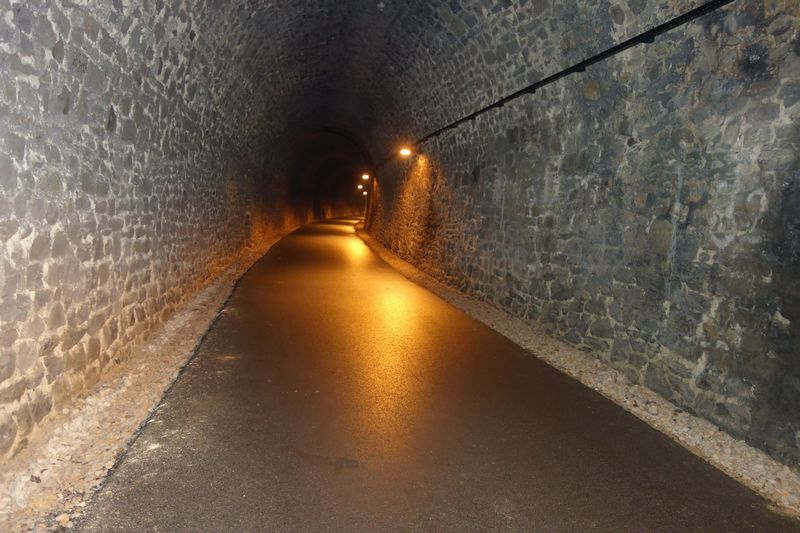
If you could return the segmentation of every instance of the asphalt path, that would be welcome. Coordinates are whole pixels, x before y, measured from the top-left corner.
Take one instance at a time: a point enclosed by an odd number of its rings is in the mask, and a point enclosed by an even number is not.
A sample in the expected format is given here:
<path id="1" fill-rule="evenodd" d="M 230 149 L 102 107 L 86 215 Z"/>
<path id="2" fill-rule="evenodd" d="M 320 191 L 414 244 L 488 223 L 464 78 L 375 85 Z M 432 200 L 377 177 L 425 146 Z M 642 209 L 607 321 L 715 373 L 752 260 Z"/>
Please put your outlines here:
<path id="1" fill-rule="evenodd" d="M 275 530 L 636 530 L 771 531 L 796 529 L 798 524 L 771 511 L 764 500 L 592 390 L 553 369 L 507 339 L 408 280 L 373 254 L 354 232 L 353 221 L 343 220 L 307 225 L 280 241 L 245 275 L 192 359 L 76 525 L 82 530 L 203 530 L 208 531 Z"/>

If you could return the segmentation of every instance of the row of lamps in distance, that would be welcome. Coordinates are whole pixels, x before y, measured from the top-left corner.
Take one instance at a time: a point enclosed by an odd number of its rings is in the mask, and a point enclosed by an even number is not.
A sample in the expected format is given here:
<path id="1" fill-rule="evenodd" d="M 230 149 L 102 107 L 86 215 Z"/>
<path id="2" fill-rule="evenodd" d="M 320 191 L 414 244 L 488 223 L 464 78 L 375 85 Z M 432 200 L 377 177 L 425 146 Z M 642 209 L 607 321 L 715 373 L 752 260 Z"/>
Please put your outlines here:
<path id="1" fill-rule="evenodd" d="M 399 155 L 403 157 L 409 157 L 412 153 L 411 149 L 405 147 L 399 150 Z M 357 190 L 362 191 L 363 197 L 368 195 L 367 189 L 366 191 L 364 184 L 360 183 L 357 186 Z M 364 173 L 361 177 L 362 180 L 366 182 L 370 179 L 370 175 L 368 173 Z"/>

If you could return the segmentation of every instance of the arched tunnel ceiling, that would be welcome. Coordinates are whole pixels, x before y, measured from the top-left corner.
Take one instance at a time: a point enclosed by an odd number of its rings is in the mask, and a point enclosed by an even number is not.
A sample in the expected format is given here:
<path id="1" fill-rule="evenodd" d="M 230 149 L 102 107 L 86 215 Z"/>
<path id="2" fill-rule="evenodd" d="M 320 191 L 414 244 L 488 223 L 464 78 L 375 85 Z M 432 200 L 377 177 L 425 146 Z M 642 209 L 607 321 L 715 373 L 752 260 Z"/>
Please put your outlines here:
<path id="1" fill-rule="evenodd" d="M 383 158 L 400 142 L 411 140 L 516 89 L 701 3 L 695 0 L 613 0 L 601 2 L 562 3 L 551 0 L 488 3 L 480 0 L 451 0 L 447 2 L 374 0 L 297 2 L 269 0 L 150 0 L 139 2 L 114 0 L 109 8 L 155 13 L 150 26 L 142 16 L 142 25 L 127 32 L 128 45 L 152 48 L 159 77 L 187 95 L 198 92 L 211 93 L 212 98 L 199 101 L 245 101 L 243 132 L 257 134 L 270 157 L 294 153 L 308 132 L 332 127 L 356 137 L 375 161 Z M 208 61 L 194 61 L 196 55 L 205 55 Z"/>
<path id="2" fill-rule="evenodd" d="M 0 270 L 4 345 L 0 389 L 19 391 L 0 407 L 19 401 L 43 414 L 90 381 L 107 362 L 126 352 L 176 305 L 236 261 L 269 246 L 277 235 L 321 216 L 351 215 L 364 209 L 353 183 L 362 169 L 379 163 L 401 143 L 413 140 L 526 85 L 698 6 L 702 0 L 501 1 L 269 0 L 0 0 L 5 10 L 0 22 Z M 649 336 L 657 318 L 677 331 L 693 323 L 678 321 L 683 310 L 701 317 L 717 313 L 717 294 L 729 294 L 747 314 L 747 338 L 770 340 L 745 348 L 755 364 L 727 366 L 717 376 L 738 379 L 728 425 L 796 458 L 796 417 L 773 418 L 774 413 L 799 412 L 784 402 L 797 382 L 794 361 L 764 362 L 764 354 L 793 354 L 787 326 L 797 315 L 795 241 L 796 111 L 797 1 L 742 2 L 703 17 L 644 48 L 562 80 L 423 147 L 431 157 L 410 158 L 407 165 L 387 165 L 372 183 L 368 226 L 389 245 L 409 242 L 421 265 L 441 267 L 442 279 L 503 304 L 518 287 L 531 287 L 517 309 L 541 311 L 554 302 L 560 306 L 600 280 L 623 274 L 617 309 L 644 310 L 640 330 Z M 704 296 L 706 308 L 687 299 L 672 273 L 685 273 L 692 287 L 714 285 Z M 613 338 L 604 305 L 591 306 L 603 340 Z M 554 292 L 551 275 L 569 260 L 575 266 Z M 683 340 L 676 335 L 663 341 L 682 366 Z M 750 403 L 745 382 L 758 383 L 769 395 Z M 29 422 L 16 422 L 10 438 L 23 443 Z M 728 328 L 728 314 L 721 312 L 713 327 Z M 717 417 L 716 406 L 705 402 L 697 408 Z M 684 380 L 663 389 L 682 395 Z M 579 337 L 595 347 L 592 327 Z M 704 346 L 699 333 L 691 350 Z"/>

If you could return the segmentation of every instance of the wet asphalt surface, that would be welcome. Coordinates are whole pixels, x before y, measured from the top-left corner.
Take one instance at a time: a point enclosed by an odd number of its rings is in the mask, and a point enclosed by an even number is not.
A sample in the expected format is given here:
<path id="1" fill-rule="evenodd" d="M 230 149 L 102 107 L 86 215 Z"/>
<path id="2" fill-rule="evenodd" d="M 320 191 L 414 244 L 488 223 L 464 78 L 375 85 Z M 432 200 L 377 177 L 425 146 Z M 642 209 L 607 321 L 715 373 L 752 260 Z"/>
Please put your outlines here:
<path id="1" fill-rule="evenodd" d="M 245 275 L 194 357 L 76 525 L 82 530 L 234 531 L 249 530 L 623 530 L 782 531 L 799 529 L 798 524 L 768 510 L 765 501 L 603 397 L 527 354 L 523 349 L 408 280 L 376 257 L 355 234 L 351 220 L 307 225 L 281 241 Z"/>

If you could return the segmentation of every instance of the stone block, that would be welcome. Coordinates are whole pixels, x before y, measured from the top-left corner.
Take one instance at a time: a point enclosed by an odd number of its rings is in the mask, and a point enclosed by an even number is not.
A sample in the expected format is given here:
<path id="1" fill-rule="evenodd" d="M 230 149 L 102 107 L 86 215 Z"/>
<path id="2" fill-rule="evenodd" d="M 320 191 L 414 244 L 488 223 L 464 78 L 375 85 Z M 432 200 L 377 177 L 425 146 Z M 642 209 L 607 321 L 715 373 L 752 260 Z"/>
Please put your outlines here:
<path id="1" fill-rule="evenodd" d="M 28 387 L 28 382 L 25 378 L 20 377 L 12 379 L 0 384 L 0 404 L 10 404 L 20 399 L 27 389 Z"/>
<path id="2" fill-rule="evenodd" d="M 25 139 L 13 133 L 7 133 L 5 136 L 5 143 L 6 149 L 9 155 L 20 164 L 24 161 L 25 155 L 25 148 L 26 144 Z"/>
<path id="3" fill-rule="evenodd" d="M 42 358 L 42 361 L 45 367 L 46 378 L 48 383 L 53 383 L 57 377 L 65 371 L 66 365 L 65 357 L 60 356 L 50 355 Z"/>
<path id="4" fill-rule="evenodd" d="M 18 331 L 14 324 L 7 323 L 0 325 L 0 348 L 10 348 L 18 338 Z"/>
<path id="5" fill-rule="evenodd" d="M 1 456 L 9 451 L 13 445 L 16 439 L 18 429 L 16 423 L 8 413 L 0 413 L 0 456 Z"/>
<path id="6" fill-rule="evenodd" d="M 53 405 L 52 400 L 47 394 L 42 391 L 39 391 L 32 394 L 29 403 L 32 418 L 37 425 L 51 410 Z"/>
<path id="7" fill-rule="evenodd" d="M 26 404 L 21 404 L 12 414 L 13 417 L 17 424 L 18 432 L 18 437 L 25 437 L 30 433 L 34 426 L 33 418 L 30 413 L 30 407 Z"/>
<path id="8" fill-rule="evenodd" d="M 51 243 L 49 233 L 45 232 L 36 235 L 33 240 L 28 252 L 29 260 L 32 261 L 42 261 L 47 259 L 50 255 Z"/>
<path id="9" fill-rule="evenodd" d="M 0 383 L 2 383 L 13 375 L 16 368 L 16 355 L 15 351 L 9 349 L 0 350 Z"/>
<path id="10" fill-rule="evenodd" d="M 11 158 L 6 154 L 0 152 L 0 187 L 8 193 L 16 189 L 17 182 L 17 170 Z"/>

